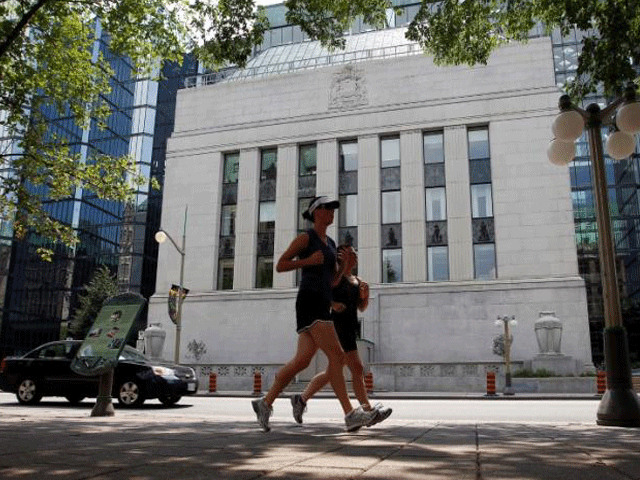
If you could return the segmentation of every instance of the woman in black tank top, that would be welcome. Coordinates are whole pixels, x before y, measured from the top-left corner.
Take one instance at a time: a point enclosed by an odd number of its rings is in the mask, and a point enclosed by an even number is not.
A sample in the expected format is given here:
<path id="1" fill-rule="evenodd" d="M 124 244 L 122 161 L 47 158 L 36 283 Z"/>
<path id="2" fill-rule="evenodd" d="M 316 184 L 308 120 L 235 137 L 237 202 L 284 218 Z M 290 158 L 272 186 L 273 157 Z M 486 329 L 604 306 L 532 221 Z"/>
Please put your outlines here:
<path id="1" fill-rule="evenodd" d="M 369 299 L 369 285 L 354 274 L 354 270 L 357 265 L 357 254 L 352 246 L 342 245 L 337 249 L 346 263 L 346 271 L 339 282 L 332 290 L 332 318 L 341 345 L 345 353 L 344 362 L 352 372 L 352 384 L 356 397 L 365 411 L 375 411 L 375 418 L 366 426 L 371 426 L 384 420 L 392 413 L 392 409 L 379 403 L 372 407 L 369 402 L 364 381 L 364 367 L 359 355 L 356 341 L 360 327 L 357 317 L 357 312 L 366 310 Z M 316 375 L 294 402 L 294 417 L 301 424 L 304 408 L 296 410 L 296 404 L 301 404 L 306 407 L 307 401 L 329 382 L 328 371 Z"/>
<path id="2" fill-rule="evenodd" d="M 262 398 L 251 401 L 253 408 L 257 415 L 258 422 L 265 431 L 269 431 L 269 418 L 272 412 L 272 405 L 277 397 L 297 374 L 306 368 L 319 348 L 324 352 L 328 360 L 327 374 L 332 387 L 342 406 L 348 430 L 354 430 L 370 422 L 373 417 L 372 412 L 366 412 L 360 407 L 354 409 L 349 399 L 342 370 L 344 353 L 340 345 L 330 316 L 331 298 L 331 289 L 341 278 L 346 265 L 336 253 L 335 243 L 326 233 L 328 226 L 333 223 L 334 211 L 339 205 L 339 201 L 332 201 L 325 197 L 316 197 L 311 202 L 308 209 L 302 214 L 304 218 L 313 222 L 313 228 L 299 235 L 290 245 L 277 262 L 276 269 L 279 273 L 302 268 L 302 278 L 296 302 L 296 313 L 298 341 L 296 354 L 277 373 L 274 381 L 266 395 Z"/>

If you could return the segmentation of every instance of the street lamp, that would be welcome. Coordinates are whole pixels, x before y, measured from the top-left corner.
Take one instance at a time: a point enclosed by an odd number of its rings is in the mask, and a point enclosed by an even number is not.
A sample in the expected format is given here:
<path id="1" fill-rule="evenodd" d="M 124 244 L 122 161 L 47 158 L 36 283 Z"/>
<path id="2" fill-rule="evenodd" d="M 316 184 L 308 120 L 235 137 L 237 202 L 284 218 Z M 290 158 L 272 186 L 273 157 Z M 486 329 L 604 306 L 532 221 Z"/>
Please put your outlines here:
<path id="1" fill-rule="evenodd" d="M 605 320 L 604 341 L 605 364 L 607 379 L 607 389 L 601 400 L 597 414 L 598 425 L 633 427 L 640 427 L 640 403 L 632 387 L 627 337 L 622 320 L 616 272 L 614 245 L 612 237 L 601 130 L 602 126 L 617 127 L 616 131 L 609 135 L 606 142 L 607 153 L 613 158 L 620 161 L 633 153 L 635 146 L 634 134 L 640 132 L 640 105 L 636 100 L 636 85 L 629 82 L 622 96 L 614 100 L 602 110 L 598 104 L 592 103 L 584 110 L 572 104 L 569 96 L 563 95 L 559 102 L 560 113 L 553 122 L 552 129 L 556 137 L 549 146 L 548 155 L 551 162 L 557 165 L 567 165 L 575 156 L 575 141 L 586 127 L 588 135 L 594 187 L 600 268 L 601 272 Z"/>
<path id="2" fill-rule="evenodd" d="M 495 325 L 504 329 L 504 349 L 505 371 L 505 387 L 503 393 L 505 395 L 514 395 L 514 392 L 512 388 L 511 375 L 511 367 L 510 358 L 511 340 L 510 327 L 518 325 L 515 319 L 515 316 L 498 316 Z"/>
<path id="3" fill-rule="evenodd" d="M 186 236 L 187 214 L 188 206 L 185 206 L 185 208 L 183 227 L 182 246 L 178 246 L 169 233 L 162 229 L 156 232 L 154 239 L 160 244 L 164 243 L 168 238 L 181 256 L 179 286 L 179 290 L 177 300 L 176 329 L 176 334 L 174 354 L 174 363 L 179 364 L 179 359 L 181 328 L 182 305 L 184 286 L 184 272 Z"/>

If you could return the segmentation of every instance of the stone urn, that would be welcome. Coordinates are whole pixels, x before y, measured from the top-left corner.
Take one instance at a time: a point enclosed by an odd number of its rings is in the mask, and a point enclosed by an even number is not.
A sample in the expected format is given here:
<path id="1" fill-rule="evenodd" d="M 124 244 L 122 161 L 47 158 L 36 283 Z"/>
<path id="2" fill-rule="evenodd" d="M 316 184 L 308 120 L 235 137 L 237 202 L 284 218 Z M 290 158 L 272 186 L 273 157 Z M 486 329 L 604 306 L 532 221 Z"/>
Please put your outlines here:
<path id="1" fill-rule="evenodd" d="M 534 323 L 534 327 L 540 354 L 546 354 L 559 355 L 561 351 L 562 321 L 555 317 L 555 312 L 549 311 L 545 311 L 539 313 L 539 319 Z"/>
<path id="2" fill-rule="evenodd" d="M 152 323 L 144 330 L 144 340 L 145 352 L 150 358 L 157 359 L 161 358 L 165 340 L 166 332 L 162 327 L 162 323 Z"/>

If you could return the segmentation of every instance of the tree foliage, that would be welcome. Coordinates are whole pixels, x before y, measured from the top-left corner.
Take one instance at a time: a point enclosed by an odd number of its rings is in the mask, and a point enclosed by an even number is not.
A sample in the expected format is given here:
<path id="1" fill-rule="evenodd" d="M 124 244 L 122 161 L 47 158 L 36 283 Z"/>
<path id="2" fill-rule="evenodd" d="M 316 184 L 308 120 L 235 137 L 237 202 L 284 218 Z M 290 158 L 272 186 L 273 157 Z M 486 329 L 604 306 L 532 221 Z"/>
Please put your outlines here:
<path id="1" fill-rule="evenodd" d="M 75 311 L 69 325 L 69 332 L 74 339 L 84 339 L 89 330 L 93 324 L 104 302 L 108 299 L 118 294 L 118 287 L 116 278 L 105 265 L 96 270 L 96 271 L 88 284 L 83 287 L 84 293 L 79 296 L 79 306 Z"/>
<path id="2" fill-rule="evenodd" d="M 266 25 L 263 14 L 255 9 L 254 0 L 5 0 L 0 3 L 0 169 L 0 220 L 12 222 L 16 237 L 23 238 L 29 230 L 52 242 L 61 241 L 69 246 L 77 243 L 77 236 L 71 227 L 51 216 L 42 202 L 43 198 L 61 200 L 72 197 L 78 188 L 91 192 L 99 198 L 120 201 L 128 200 L 138 186 L 150 181 L 137 171 L 133 159 L 127 155 L 115 158 L 95 150 L 90 151 L 85 162 L 79 151 L 78 142 L 67 131 L 93 126 L 104 129 L 114 108 L 109 98 L 114 71 L 105 50 L 94 48 L 96 21 L 109 36 L 109 53 L 129 59 L 136 75 L 150 75 L 164 60 L 181 63 L 186 52 L 192 52 L 203 62 L 213 68 L 230 63 L 243 65 L 255 44 L 260 43 Z M 44 258 L 52 254 L 51 248 L 39 248 Z M 53 118 L 62 125 L 52 127 Z"/>
<path id="3" fill-rule="evenodd" d="M 510 42 L 526 42 L 531 29 L 540 21 L 548 33 L 558 27 L 565 36 L 575 26 L 584 36 L 575 79 L 567 84 L 567 90 L 577 101 L 602 86 L 606 94 L 618 94 L 627 82 L 636 79 L 637 74 L 632 65 L 640 64 L 640 7 L 638 2 L 627 0 L 443 0 L 439 1 L 423 0 L 420 9 L 408 28 L 407 38 L 420 44 L 426 54 L 433 55 L 435 63 L 441 65 L 486 64 L 492 52 L 498 47 Z M 324 45 L 334 48 L 344 45 L 344 35 L 354 15 L 362 15 L 367 23 L 380 26 L 385 20 L 385 12 L 392 8 L 392 2 L 384 0 L 285 0 L 288 10 L 287 19 L 293 23 L 298 23 L 307 34 L 322 41 Z"/>

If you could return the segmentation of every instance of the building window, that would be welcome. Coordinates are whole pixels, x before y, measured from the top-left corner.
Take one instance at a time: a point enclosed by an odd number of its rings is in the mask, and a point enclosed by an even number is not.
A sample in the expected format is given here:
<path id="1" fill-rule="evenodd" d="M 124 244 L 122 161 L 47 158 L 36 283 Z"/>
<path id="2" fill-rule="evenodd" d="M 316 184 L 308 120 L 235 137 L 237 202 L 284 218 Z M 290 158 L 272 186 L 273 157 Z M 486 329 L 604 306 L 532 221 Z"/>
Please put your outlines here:
<path id="1" fill-rule="evenodd" d="M 445 187 L 438 187 L 436 188 L 428 188 L 425 190 L 426 204 L 426 217 L 427 221 L 437 221 L 446 220 L 446 206 Z"/>
<path id="2" fill-rule="evenodd" d="M 444 131 L 431 131 L 423 133 L 423 152 L 425 195 L 426 235 L 427 257 L 427 278 L 431 281 L 443 281 L 449 279 L 448 256 L 447 216 L 444 141 Z"/>
<path id="3" fill-rule="evenodd" d="M 474 275 L 476 279 L 483 280 L 497 279 L 496 267 L 494 227 L 492 201 L 491 166 L 490 162 L 489 131 L 487 127 L 480 127 L 467 130 L 470 176 L 470 188 L 472 219 L 472 230 L 474 261 Z"/>
<path id="4" fill-rule="evenodd" d="M 476 244 L 474 247 L 474 264 L 475 278 L 481 280 L 490 280 L 496 278 L 495 259 L 495 244 Z"/>
<path id="5" fill-rule="evenodd" d="M 274 238 L 276 211 L 276 185 L 277 163 L 277 149 L 261 149 L 261 175 L 259 195 L 259 207 L 257 240 L 256 273 L 255 288 L 273 288 L 273 270 Z"/>
<path id="6" fill-rule="evenodd" d="M 449 279 L 448 258 L 448 246 L 434 246 L 427 248 L 428 266 L 428 281 L 443 281 Z"/>
<path id="7" fill-rule="evenodd" d="M 357 141 L 344 141 L 339 143 L 340 169 L 341 172 L 357 171 L 358 167 L 358 145 Z"/>
<path id="8" fill-rule="evenodd" d="M 274 242 L 275 220 L 275 202 L 261 202 L 259 208 L 258 240 L 257 251 L 256 288 L 272 288 L 273 284 L 273 264 Z"/>
<path id="9" fill-rule="evenodd" d="M 238 169 L 239 171 L 239 152 L 224 154 L 223 163 L 222 196 L 218 257 L 218 269 L 217 288 L 221 290 L 233 289 L 235 246 L 235 223 L 237 199 Z"/>
<path id="10" fill-rule="evenodd" d="M 383 268 L 382 275 L 382 283 L 393 283 L 402 281 L 402 249 L 386 249 L 382 251 Z"/>
<path id="11" fill-rule="evenodd" d="M 423 158 L 425 164 L 436 163 L 444 163 L 444 157 L 443 132 L 428 132 L 423 135 Z"/>
<path id="12" fill-rule="evenodd" d="M 381 218 L 382 278 L 384 283 L 402 282 L 402 227 L 401 184 L 400 137 L 384 137 L 380 139 L 381 171 Z"/>
<path id="13" fill-rule="evenodd" d="M 223 237 L 231 237 L 235 236 L 235 222 L 236 210 L 237 206 L 235 205 L 222 205 L 221 224 L 221 231 L 220 235 Z"/>
<path id="14" fill-rule="evenodd" d="M 315 176 L 317 167 L 317 153 L 316 144 L 310 145 L 301 145 L 299 148 L 299 176 Z"/>
<path id="15" fill-rule="evenodd" d="M 399 137 L 393 137 L 389 138 L 381 138 L 381 168 L 396 167 L 400 167 L 400 141 Z"/>
<path id="16" fill-rule="evenodd" d="M 273 180 L 276 178 L 277 170 L 277 149 L 266 149 L 261 151 L 261 180 Z"/>
<path id="17" fill-rule="evenodd" d="M 340 196 L 340 208 L 338 209 L 339 221 L 339 227 L 353 227 L 358 225 L 358 203 L 357 201 L 358 197 L 356 193 L 351 195 L 346 195 Z"/>
<path id="18" fill-rule="evenodd" d="M 228 184 L 234 184 L 238 182 L 239 160 L 239 153 L 234 153 L 230 154 L 226 154 L 224 157 L 224 170 L 223 183 Z"/>
<path id="19" fill-rule="evenodd" d="M 491 184 L 481 184 L 479 185 L 472 185 L 471 188 L 472 214 L 473 218 L 493 217 L 492 206 L 492 189 Z"/>
<path id="20" fill-rule="evenodd" d="M 401 198 L 400 191 L 391 191 L 387 192 L 382 192 L 382 224 L 401 223 Z"/>

